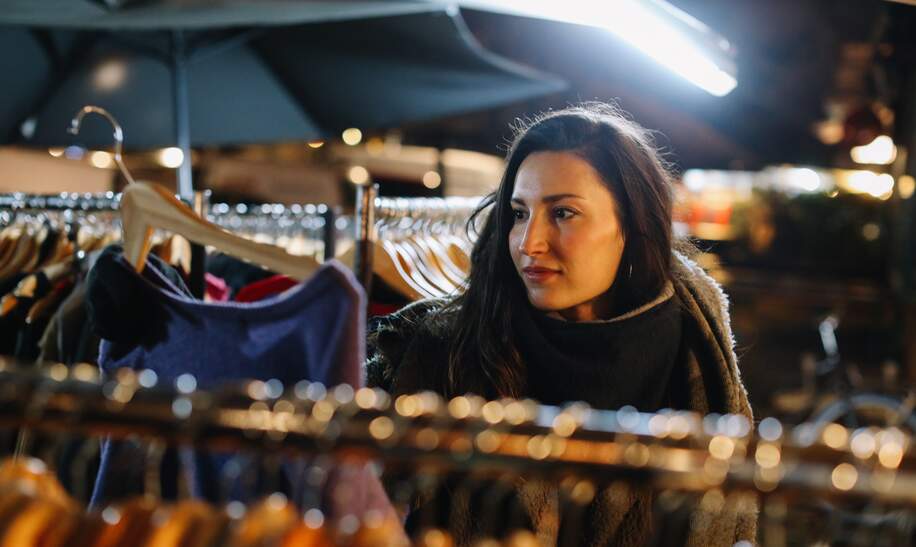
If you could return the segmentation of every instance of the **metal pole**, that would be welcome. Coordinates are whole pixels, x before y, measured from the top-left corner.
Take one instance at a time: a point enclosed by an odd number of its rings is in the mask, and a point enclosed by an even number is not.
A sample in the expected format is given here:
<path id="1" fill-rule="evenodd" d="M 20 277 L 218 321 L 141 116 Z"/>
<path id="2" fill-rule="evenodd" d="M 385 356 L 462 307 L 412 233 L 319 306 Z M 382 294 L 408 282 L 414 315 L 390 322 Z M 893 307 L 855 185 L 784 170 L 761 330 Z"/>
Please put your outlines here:
<path id="1" fill-rule="evenodd" d="M 354 258 L 354 272 L 368 295 L 371 289 L 371 283 L 373 267 L 373 259 L 372 246 L 376 236 L 375 231 L 375 199 L 378 193 L 378 184 L 367 183 L 357 186 L 355 219 L 356 223 L 356 237 L 355 241 L 356 251 Z"/>
<path id="2" fill-rule="evenodd" d="M 323 261 L 330 260 L 336 256 L 336 212 L 334 206 L 328 206 L 322 214 L 324 221 L 322 236 L 323 240 Z"/>
<path id="3" fill-rule="evenodd" d="M 183 157 L 182 162 L 178 169 L 178 194 L 186 201 L 192 204 L 194 197 L 191 164 L 188 85 L 187 64 L 188 60 L 184 32 L 179 30 L 173 30 L 171 35 L 172 41 L 172 85 L 174 109 L 174 120 L 176 135 L 176 146 L 182 151 Z"/>

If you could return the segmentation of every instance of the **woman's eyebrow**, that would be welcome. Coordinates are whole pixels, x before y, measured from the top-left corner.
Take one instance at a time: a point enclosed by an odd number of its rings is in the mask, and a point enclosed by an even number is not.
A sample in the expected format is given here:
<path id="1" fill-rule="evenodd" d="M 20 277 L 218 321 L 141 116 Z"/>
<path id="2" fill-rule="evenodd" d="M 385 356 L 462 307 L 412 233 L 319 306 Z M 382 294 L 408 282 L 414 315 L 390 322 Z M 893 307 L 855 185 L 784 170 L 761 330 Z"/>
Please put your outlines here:
<path id="1" fill-rule="evenodd" d="M 569 193 L 562 193 L 560 194 L 556 194 L 545 196 L 542 199 L 543 202 L 550 203 L 558 201 L 564 199 L 568 198 L 581 199 L 586 199 L 580 195 Z"/>
<path id="2" fill-rule="evenodd" d="M 580 195 L 569 193 L 561 193 L 559 194 L 554 194 L 542 197 L 541 201 L 545 203 L 552 203 L 564 199 L 568 198 L 579 199 L 586 199 Z M 511 200 L 512 203 L 520 205 L 527 205 L 523 199 L 516 197 L 512 197 Z"/>

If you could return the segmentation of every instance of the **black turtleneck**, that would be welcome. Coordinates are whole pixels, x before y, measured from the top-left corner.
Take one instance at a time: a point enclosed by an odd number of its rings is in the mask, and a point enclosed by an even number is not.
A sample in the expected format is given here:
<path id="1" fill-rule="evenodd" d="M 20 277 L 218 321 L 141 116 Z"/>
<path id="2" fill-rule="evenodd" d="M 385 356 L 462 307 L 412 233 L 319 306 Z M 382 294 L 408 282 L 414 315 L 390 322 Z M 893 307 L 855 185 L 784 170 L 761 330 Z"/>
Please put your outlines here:
<path id="1" fill-rule="evenodd" d="M 594 408 L 615 409 L 628 405 L 647 412 L 671 406 L 669 388 L 673 369 L 679 353 L 682 330 L 682 313 L 675 295 L 636 314 L 606 321 L 570 322 L 549 317 L 526 304 L 528 313 L 520 313 L 516 333 L 518 347 L 527 368 L 527 395 L 543 403 L 557 405 L 572 401 L 584 401 Z"/>

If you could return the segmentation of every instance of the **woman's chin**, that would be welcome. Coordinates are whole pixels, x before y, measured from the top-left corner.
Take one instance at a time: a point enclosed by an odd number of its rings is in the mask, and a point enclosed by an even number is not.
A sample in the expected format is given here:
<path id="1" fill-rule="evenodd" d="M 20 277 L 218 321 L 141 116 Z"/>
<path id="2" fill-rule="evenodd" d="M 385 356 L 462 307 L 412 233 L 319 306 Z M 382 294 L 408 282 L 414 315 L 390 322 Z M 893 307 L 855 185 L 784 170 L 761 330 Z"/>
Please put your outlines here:
<path id="1" fill-rule="evenodd" d="M 564 306 L 554 299 L 546 298 L 541 295 L 534 296 L 529 293 L 528 298 L 529 302 L 533 308 L 544 313 L 557 312 L 564 309 L 569 306 Z"/>

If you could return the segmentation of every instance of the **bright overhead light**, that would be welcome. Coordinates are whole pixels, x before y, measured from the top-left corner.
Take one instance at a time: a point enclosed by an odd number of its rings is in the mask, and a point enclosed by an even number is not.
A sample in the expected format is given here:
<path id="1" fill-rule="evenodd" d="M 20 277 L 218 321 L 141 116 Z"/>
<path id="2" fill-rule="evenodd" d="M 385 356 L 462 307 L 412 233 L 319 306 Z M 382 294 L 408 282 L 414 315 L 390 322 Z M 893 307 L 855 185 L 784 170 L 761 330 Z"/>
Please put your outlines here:
<path id="1" fill-rule="evenodd" d="M 168 168 L 177 168 L 181 166 L 184 160 L 184 155 L 181 149 L 176 147 L 170 147 L 160 150 L 157 155 L 157 158 L 160 164 Z"/>
<path id="2" fill-rule="evenodd" d="M 884 200 L 888 199 L 892 194 L 895 184 L 893 177 L 889 174 L 879 174 L 869 171 L 851 171 L 845 178 L 845 189 L 850 192 L 858 194 L 866 194 Z"/>
<path id="3" fill-rule="evenodd" d="M 435 189 L 441 185 L 441 177 L 438 172 L 434 171 L 428 171 L 423 175 L 422 180 L 423 185 L 427 188 L 431 189 Z"/>
<path id="4" fill-rule="evenodd" d="M 125 80 L 127 75 L 127 65 L 122 59 L 111 59 L 100 65 L 95 71 L 93 75 L 93 83 L 98 90 L 103 91 L 110 91 L 119 88 Z"/>
<path id="5" fill-rule="evenodd" d="M 820 175 L 812 169 L 808 168 L 793 168 L 787 171 L 786 178 L 787 182 L 796 188 L 805 192 L 812 193 L 819 191 L 821 187 Z"/>
<path id="6" fill-rule="evenodd" d="M 89 160 L 92 165 L 97 168 L 104 169 L 110 168 L 114 163 L 112 154 L 104 151 L 93 151 L 89 156 Z"/>
<path id="7" fill-rule="evenodd" d="M 865 164 L 886 165 L 892 163 L 896 158 L 897 150 L 891 137 L 884 135 L 880 135 L 868 144 L 854 147 L 850 150 L 850 154 L 853 161 L 860 164 Z"/>
<path id="8" fill-rule="evenodd" d="M 352 166 L 348 171 L 348 179 L 353 183 L 359 185 L 363 185 L 369 182 L 370 175 L 368 171 L 365 167 L 361 166 Z"/>
<path id="9" fill-rule="evenodd" d="M 310 141 L 307 143 L 310 148 L 316 149 L 320 148 L 324 145 L 324 141 L 320 140 L 313 140 L 315 141 Z"/>
<path id="10" fill-rule="evenodd" d="M 898 181 L 898 193 L 902 199 L 908 199 L 913 196 L 914 192 L 916 189 L 916 179 L 909 175 L 902 175 Z"/>
<path id="11" fill-rule="evenodd" d="M 63 156 L 64 154 L 64 148 L 56 147 L 52 147 L 48 149 L 49 154 L 53 157 L 58 158 Z"/>
<path id="12" fill-rule="evenodd" d="M 354 146 L 360 143 L 362 139 L 362 133 L 359 129 L 355 128 L 349 128 L 342 132 L 342 139 L 345 144 L 349 145 Z"/>
<path id="13" fill-rule="evenodd" d="M 639 49 L 665 67 L 715 96 L 725 96 L 737 86 L 733 62 L 728 56 L 729 44 L 691 16 L 660 0 L 619 0 L 612 2 L 597 2 L 590 0 L 460 0 L 458 4 L 483 10 L 507 12 L 538 18 L 603 28 Z"/>

